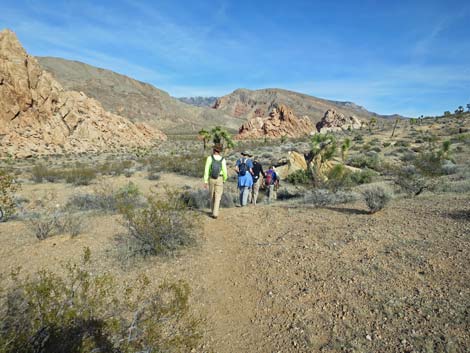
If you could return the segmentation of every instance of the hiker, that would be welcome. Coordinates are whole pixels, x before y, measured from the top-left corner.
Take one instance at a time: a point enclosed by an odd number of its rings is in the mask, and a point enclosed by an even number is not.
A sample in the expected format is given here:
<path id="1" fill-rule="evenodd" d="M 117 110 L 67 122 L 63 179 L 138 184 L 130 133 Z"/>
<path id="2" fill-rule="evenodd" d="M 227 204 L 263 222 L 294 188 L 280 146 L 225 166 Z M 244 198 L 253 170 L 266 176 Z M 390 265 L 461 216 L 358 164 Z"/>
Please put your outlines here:
<path id="1" fill-rule="evenodd" d="M 252 156 L 247 152 L 241 152 L 241 158 L 237 160 L 236 164 L 235 169 L 238 175 L 238 186 L 240 193 L 240 206 L 246 206 L 248 202 L 248 197 L 251 190 L 250 190 L 253 184 L 253 176 L 252 178 L 253 170 L 253 164 L 250 158 Z"/>
<path id="2" fill-rule="evenodd" d="M 223 147 L 220 143 L 213 146 L 213 154 L 207 157 L 204 172 L 204 176 L 205 188 L 209 187 L 210 204 L 211 212 L 211 217 L 215 219 L 218 217 L 220 204 L 223 192 L 223 185 L 227 179 L 227 173 L 226 160 L 221 154 Z"/>
<path id="3" fill-rule="evenodd" d="M 260 187 L 261 183 L 261 181 L 259 181 L 260 175 L 261 174 L 265 179 L 265 174 L 263 170 L 263 168 L 257 156 L 256 155 L 253 159 L 253 181 L 252 192 L 250 193 L 251 197 L 251 199 L 249 202 L 255 205 L 257 204 L 257 200 Z"/>
<path id="4" fill-rule="evenodd" d="M 279 184 L 279 178 L 275 170 L 273 165 L 271 165 L 267 171 L 265 173 L 264 183 L 266 188 L 267 202 L 269 205 L 275 198 L 275 188 L 277 188 Z"/>

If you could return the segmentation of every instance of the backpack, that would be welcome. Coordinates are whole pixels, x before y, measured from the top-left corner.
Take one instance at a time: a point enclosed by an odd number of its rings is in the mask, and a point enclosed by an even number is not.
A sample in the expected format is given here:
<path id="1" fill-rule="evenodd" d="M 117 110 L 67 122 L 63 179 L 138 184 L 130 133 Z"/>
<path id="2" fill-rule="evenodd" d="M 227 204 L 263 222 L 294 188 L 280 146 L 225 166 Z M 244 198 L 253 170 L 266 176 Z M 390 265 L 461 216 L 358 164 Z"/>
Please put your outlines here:
<path id="1" fill-rule="evenodd" d="M 247 167 L 246 160 L 247 159 L 241 159 L 241 162 L 239 166 L 239 176 L 244 176 L 246 173 L 248 169 Z"/>
<path id="2" fill-rule="evenodd" d="M 274 171 L 272 170 L 268 170 L 267 172 L 266 170 L 264 182 L 266 186 L 272 185 L 273 183 L 274 175 Z"/>
<path id="3" fill-rule="evenodd" d="M 213 179 L 218 179 L 222 170 L 222 161 L 224 160 L 223 156 L 221 160 L 216 160 L 212 154 L 212 160 L 210 177 Z"/>

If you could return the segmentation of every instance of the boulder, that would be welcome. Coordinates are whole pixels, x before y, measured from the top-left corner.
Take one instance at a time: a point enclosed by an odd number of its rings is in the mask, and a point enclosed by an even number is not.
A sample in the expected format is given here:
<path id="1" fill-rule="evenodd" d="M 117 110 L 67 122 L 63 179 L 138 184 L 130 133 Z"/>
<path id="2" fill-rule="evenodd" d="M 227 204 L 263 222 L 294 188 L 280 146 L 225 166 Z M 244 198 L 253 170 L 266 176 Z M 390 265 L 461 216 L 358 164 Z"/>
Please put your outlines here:
<path id="1" fill-rule="evenodd" d="M 33 155 L 89 152 L 114 151 L 135 147 L 149 147 L 159 140 L 166 139 L 165 135 L 160 131 L 141 124 L 137 125 L 122 117 L 105 111 L 99 102 L 87 97 L 83 92 L 67 91 L 49 74 L 42 70 L 35 58 L 27 54 L 12 31 L 4 30 L 0 32 L 0 134 L 2 141 L 0 148 L 0 156 L 9 154 L 21 157 Z"/>
<path id="2" fill-rule="evenodd" d="M 286 178 L 293 173 L 299 170 L 307 170 L 307 163 L 303 155 L 299 153 L 294 151 L 289 151 L 287 158 L 287 163 L 283 165 L 276 167 L 276 172 L 280 175 L 281 180 Z"/>

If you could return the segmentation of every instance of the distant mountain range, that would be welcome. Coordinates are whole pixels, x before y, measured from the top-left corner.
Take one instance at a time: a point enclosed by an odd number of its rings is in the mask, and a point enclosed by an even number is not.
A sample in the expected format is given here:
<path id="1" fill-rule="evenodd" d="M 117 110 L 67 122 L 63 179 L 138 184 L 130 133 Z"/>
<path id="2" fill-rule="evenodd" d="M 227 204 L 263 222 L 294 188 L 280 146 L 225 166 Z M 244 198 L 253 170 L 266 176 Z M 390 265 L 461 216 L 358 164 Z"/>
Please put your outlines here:
<path id="1" fill-rule="evenodd" d="M 238 89 L 231 93 L 218 99 L 213 108 L 233 116 L 246 119 L 257 116 L 267 116 L 272 109 L 281 104 L 287 105 L 293 111 L 296 116 L 307 116 L 315 123 L 320 120 L 328 109 L 333 109 L 347 116 L 354 116 L 361 119 L 369 119 L 373 117 L 383 118 L 402 117 L 398 115 L 387 116 L 371 112 L 362 107 L 351 102 L 346 102 L 327 100 L 296 92 L 280 89 L 271 88 L 258 90 Z"/>
<path id="2" fill-rule="evenodd" d="M 217 100 L 219 98 L 217 97 L 204 97 L 199 96 L 195 97 L 182 97 L 176 98 L 179 100 L 184 103 L 199 107 L 208 107 L 212 108 Z"/>
<path id="3" fill-rule="evenodd" d="M 402 117 L 398 115 L 389 116 L 377 114 L 351 102 L 345 102 L 322 99 L 296 92 L 274 88 L 256 90 L 238 89 L 224 97 L 188 97 L 176 98 L 172 97 L 166 92 L 151 85 L 114 72 L 109 70 L 98 68 L 81 62 L 49 57 L 37 57 L 40 64 L 45 70 L 49 72 L 68 90 L 82 91 L 87 95 L 100 101 L 105 109 L 130 119 L 135 122 L 144 122 L 154 126 L 168 133 L 191 133 L 196 132 L 200 129 L 220 125 L 230 130 L 237 130 L 247 119 L 257 116 L 266 117 L 272 109 L 281 104 L 288 106 L 297 117 L 307 116 L 315 123 L 319 121 L 328 109 L 333 109 L 347 116 L 353 115 L 361 119 L 368 119 L 372 117 L 385 118 Z"/>

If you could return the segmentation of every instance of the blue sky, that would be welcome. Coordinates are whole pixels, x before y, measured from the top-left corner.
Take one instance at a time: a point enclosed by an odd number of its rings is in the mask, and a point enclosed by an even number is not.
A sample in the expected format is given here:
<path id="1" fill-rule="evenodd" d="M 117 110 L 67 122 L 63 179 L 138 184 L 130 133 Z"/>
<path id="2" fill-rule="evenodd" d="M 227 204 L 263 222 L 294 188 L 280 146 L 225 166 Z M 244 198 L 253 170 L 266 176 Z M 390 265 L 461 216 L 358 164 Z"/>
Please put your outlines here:
<path id="1" fill-rule="evenodd" d="M 0 0 L 0 28 L 9 28 L 15 31 L 28 52 L 33 55 L 62 57 L 109 69 L 152 84 L 174 96 L 225 95 L 237 88 L 255 89 L 273 87 L 288 89 L 328 99 L 351 101 L 382 114 L 398 113 L 409 116 L 442 114 L 445 110 L 453 110 L 470 102 L 470 0 L 389 1 L 381 0 L 355 1 L 278 1 L 212 0 L 186 1 L 170 0 L 142 1 L 134 0 L 94 1 Z"/>

